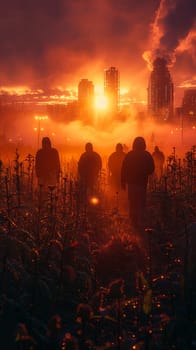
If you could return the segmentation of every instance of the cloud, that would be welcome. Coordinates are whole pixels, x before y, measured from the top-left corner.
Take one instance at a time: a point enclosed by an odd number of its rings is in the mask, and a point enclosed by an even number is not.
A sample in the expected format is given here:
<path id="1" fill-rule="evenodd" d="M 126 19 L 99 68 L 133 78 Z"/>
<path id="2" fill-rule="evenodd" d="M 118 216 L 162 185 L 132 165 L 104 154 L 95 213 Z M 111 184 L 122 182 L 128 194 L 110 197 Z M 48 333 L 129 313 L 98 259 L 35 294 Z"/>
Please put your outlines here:
<path id="1" fill-rule="evenodd" d="M 187 80 L 183 82 L 178 86 L 181 88 L 196 88 L 196 77 L 195 75 L 195 79 L 189 80 Z"/>
<path id="2" fill-rule="evenodd" d="M 195 38 L 193 34 L 195 19 L 194 14 L 195 0 L 142 0 L 138 1 L 130 0 L 86 0 L 82 1 L 74 0 L 36 0 L 32 1 L 20 0 L 8 0 L 1 3 L 0 23 L 0 86 L 26 86 L 32 89 L 41 89 L 45 91 L 49 88 L 54 89 L 59 86 L 65 88 L 76 88 L 81 78 L 87 78 L 95 84 L 104 87 L 104 69 L 114 65 L 120 71 L 121 87 L 128 89 L 133 97 L 146 99 L 146 89 L 148 84 L 149 70 L 143 59 L 142 55 L 146 47 L 148 52 L 147 57 L 152 59 L 155 54 L 164 54 L 176 61 L 172 69 L 178 86 L 181 81 L 192 79 L 192 75 L 195 70 Z"/>
<path id="3" fill-rule="evenodd" d="M 190 47 L 186 46 L 187 41 L 187 37 L 189 42 L 193 35 L 194 31 L 194 27 L 196 23 L 196 15 L 194 10 L 195 6 L 195 0 L 161 0 L 160 4 L 153 22 L 151 26 L 151 46 L 149 50 L 145 51 L 143 57 L 151 64 L 155 57 L 160 56 L 166 58 L 169 64 L 175 63 L 176 59 L 176 52 L 182 50 L 182 42 L 184 43 L 184 49 L 191 51 Z"/>
<path id="4" fill-rule="evenodd" d="M 125 77 L 128 71 L 131 79 L 135 70 L 145 69 L 141 55 L 143 44 L 147 38 L 148 32 L 143 28 L 148 26 L 149 21 L 156 6 L 157 0 L 147 2 L 143 0 L 138 3 L 133 1 L 99 0 L 92 1 L 88 0 L 83 1 L 69 0 L 41 0 L 37 1 L 9 0 L 1 5 L 0 38 L 0 77 L 2 85 L 11 84 L 24 85 L 28 84 L 34 88 L 54 87 L 56 85 L 77 84 L 81 77 L 97 78 L 101 74 L 100 80 L 103 80 L 103 69 L 116 65 Z"/>

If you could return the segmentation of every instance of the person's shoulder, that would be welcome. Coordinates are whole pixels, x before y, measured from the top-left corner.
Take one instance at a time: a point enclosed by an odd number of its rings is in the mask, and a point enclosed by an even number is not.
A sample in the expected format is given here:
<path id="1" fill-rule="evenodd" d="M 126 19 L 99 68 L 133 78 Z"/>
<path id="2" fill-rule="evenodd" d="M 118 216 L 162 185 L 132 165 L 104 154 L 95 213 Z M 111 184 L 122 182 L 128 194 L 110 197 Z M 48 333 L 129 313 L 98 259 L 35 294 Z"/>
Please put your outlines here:
<path id="1" fill-rule="evenodd" d="M 128 157 L 132 156 L 135 152 L 132 150 L 130 150 L 127 154 L 126 152 L 126 157 Z"/>
<path id="2" fill-rule="evenodd" d="M 42 154 L 43 153 L 43 149 L 38 149 L 36 153 L 36 156 Z"/>
<path id="3" fill-rule="evenodd" d="M 89 157 L 89 154 L 86 152 L 84 152 L 80 155 L 79 159 L 80 163 L 82 161 L 88 161 Z"/>
<path id="4" fill-rule="evenodd" d="M 79 157 L 79 159 L 81 159 L 85 157 L 86 156 L 86 152 L 82 153 Z"/>
<path id="5" fill-rule="evenodd" d="M 115 157 L 116 153 L 117 152 L 114 152 L 110 154 L 108 158 L 109 160 Z"/>
<path id="6" fill-rule="evenodd" d="M 152 155 L 149 151 L 145 150 L 145 155 L 150 158 L 153 158 L 153 153 Z M 155 157 L 155 154 L 154 155 Z"/>
<path id="7" fill-rule="evenodd" d="M 132 150 L 127 153 L 125 153 L 124 160 L 125 161 L 126 161 L 132 158 L 134 154 L 133 150 Z"/>
<path id="8" fill-rule="evenodd" d="M 114 156 L 116 153 L 117 152 L 113 152 L 108 156 L 110 157 Z"/>
<path id="9" fill-rule="evenodd" d="M 93 154 L 97 157 L 101 158 L 100 154 L 99 153 L 94 151 Z"/>

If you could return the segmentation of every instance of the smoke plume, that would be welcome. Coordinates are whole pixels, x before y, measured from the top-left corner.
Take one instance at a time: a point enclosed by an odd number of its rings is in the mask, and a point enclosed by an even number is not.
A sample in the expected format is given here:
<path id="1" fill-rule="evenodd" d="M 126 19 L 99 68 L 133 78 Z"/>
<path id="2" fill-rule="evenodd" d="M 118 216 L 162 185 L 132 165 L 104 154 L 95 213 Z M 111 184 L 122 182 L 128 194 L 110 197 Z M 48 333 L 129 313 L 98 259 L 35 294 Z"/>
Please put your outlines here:
<path id="1" fill-rule="evenodd" d="M 180 48 L 186 50 L 192 50 L 192 45 L 188 47 L 188 45 L 182 47 L 182 42 L 186 43 L 186 39 L 192 37 L 195 31 L 196 19 L 196 4 L 195 0 L 161 0 L 154 21 L 151 26 L 151 35 L 150 42 L 153 44 L 150 50 L 144 52 L 143 57 L 148 63 L 150 68 L 152 68 L 152 63 L 157 56 L 164 57 L 167 61 L 170 66 L 175 62 L 176 58 L 176 54 Z M 188 42 L 190 43 L 190 39 Z"/>

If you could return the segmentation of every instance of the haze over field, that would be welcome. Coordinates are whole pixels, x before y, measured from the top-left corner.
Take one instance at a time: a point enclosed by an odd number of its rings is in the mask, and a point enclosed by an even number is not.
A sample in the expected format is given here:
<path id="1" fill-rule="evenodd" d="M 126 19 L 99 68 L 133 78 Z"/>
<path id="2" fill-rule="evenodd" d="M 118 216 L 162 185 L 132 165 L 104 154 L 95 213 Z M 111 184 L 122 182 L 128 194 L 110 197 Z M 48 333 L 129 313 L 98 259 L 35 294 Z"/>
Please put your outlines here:
<path id="1" fill-rule="evenodd" d="M 18 98 L 21 102 L 42 100 L 46 102 L 63 103 L 77 99 L 77 86 L 81 78 L 86 78 L 94 82 L 96 95 L 103 94 L 104 70 L 111 66 L 116 66 L 120 73 L 120 89 L 125 101 L 144 102 L 144 111 L 147 98 L 147 87 L 152 61 L 157 56 L 167 57 L 172 78 L 174 82 L 175 98 L 175 106 L 180 106 L 185 87 L 196 87 L 196 10 L 195 0 L 142 0 L 138 2 L 127 0 L 87 0 L 83 1 L 63 0 L 36 0 L 32 1 L 20 0 L 8 0 L 1 3 L 0 38 L 0 88 L 3 98 L 11 96 Z M 183 145 L 185 147 L 194 143 L 195 129 L 180 131 L 181 124 L 179 120 L 178 130 L 173 130 L 172 126 L 160 127 L 147 120 L 144 122 L 138 119 L 138 109 L 132 104 L 129 114 L 124 118 L 120 117 L 113 120 L 100 113 L 87 124 L 84 116 L 79 116 L 58 120 L 54 118 L 41 124 L 40 138 L 46 134 L 52 137 L 55 144 L 76 145 L 82 146 L 85 141 L 92 141 L 100 149 L 106 147 L 112 148 L 118 141 L 130 145 L 132 138 L 138 133 L 163 145 L 167 139 L 167 146 Z M 35 130 L 38 126 L 33 117 L 21 112 L 19 118 L 12 115 L 1 116 L 1 128 L 11 141 L 16 143 L 21 140 L 32 145 L 36 146 L 37 135 Z"/>

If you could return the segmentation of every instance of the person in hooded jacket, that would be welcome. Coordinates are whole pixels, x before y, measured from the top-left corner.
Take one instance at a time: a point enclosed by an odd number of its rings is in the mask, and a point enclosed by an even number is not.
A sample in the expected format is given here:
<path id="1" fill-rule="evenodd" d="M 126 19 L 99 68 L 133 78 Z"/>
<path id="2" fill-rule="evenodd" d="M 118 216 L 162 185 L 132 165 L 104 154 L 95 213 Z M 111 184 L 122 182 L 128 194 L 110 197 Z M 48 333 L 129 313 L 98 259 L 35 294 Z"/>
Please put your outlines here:
<path id="1" fill-rule="evenodd" d="M 148 177 L 153 173 L 155 168 L 154 161 L 151 154 L 146 150 L 146 143 L 143 137 L 138 136 L 133 140 L 132 150 L 127 153 L 123 162 L 121 172 L 121 185 L 124 190 L 128 187 L 129 214 L 132 225 L 136 228 L 143 227 L 144 223 L 146 202 L 147 187 L 148 181 Z"/>
<path id="2" fill-rule="evenodd" d="M 123 146 L 121 143 L 117 143 L 116 146 L 115 152 L 114 152 L 109 156 L 108 161 L 109 179 L 109 183 L 113 190 L 118 191 L 121 189 L 121 171 L 122 163 L 124 159 L 126 154 L 123 150 Z"/>
<path id="3" fill-rule="evenodd" d="M 96 189 L 102 166 L 102 161 L 101 157 L 98 153 L 94 151 L 92 143 L 88 142 L 85 146 L 85 152 L 81 154 L 81 155 L 78 162 L 78 170 L 79 180 L 82 186 L 84 186 L 85 190 L 89 193 L 93 194 L 93 193 Z"/>
<path id="4" fill-rule="evenodd" d="M 60 171 L 60 162 L 59 155 L 58 151 L 54 148 L 52 148 L 50 139 L 47 137 L 43 137 L 42 142 L 42 148 L 37 151 L 35 159 L 35 170 L 39 185 L 48 186 L 56 186 L 59 181 Z"/>
<path id="5" fill-rule="evenodd" d="M 165 161 L 165 157 L 164 153 L 160 150 L 158 146 L 155 146 L 154 151 L 152 154 L 153 160 L 154 158 L 155 168 L 155 177 L 159 182 L 163 174 L 164 163 Z"/>

